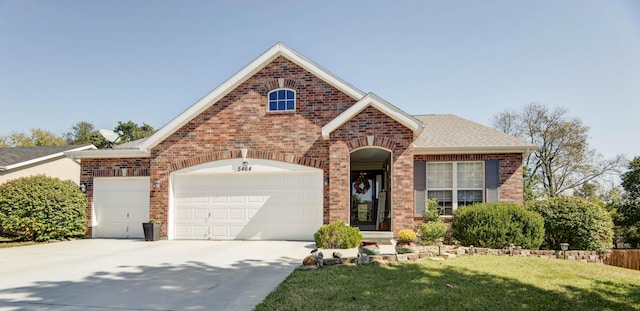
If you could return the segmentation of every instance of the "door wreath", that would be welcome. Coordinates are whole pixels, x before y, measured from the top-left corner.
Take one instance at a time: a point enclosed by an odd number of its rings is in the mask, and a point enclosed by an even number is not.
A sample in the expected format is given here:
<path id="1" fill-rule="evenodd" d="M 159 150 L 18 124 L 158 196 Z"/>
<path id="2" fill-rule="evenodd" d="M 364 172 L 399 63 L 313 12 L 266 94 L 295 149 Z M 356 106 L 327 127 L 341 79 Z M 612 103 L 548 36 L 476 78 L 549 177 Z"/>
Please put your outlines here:
<path id="1" fill-rule="evenodd" d="M 370 185 L 369 181 L 364 175 L 360 175 L 356 180 L 354 183 L 354 188 L 357 194 L 364 194 L 370 189 Z"/>

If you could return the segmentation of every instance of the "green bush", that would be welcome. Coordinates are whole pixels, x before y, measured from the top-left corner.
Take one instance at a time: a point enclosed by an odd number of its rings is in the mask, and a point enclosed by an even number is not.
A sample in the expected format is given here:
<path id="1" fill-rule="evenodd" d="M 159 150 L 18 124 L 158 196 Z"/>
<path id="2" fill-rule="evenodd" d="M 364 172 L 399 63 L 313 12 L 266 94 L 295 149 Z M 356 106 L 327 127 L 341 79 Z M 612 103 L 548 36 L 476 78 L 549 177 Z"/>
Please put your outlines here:
<path id="1" fill-rule="evenodd" d="M 528 208 L 540 214 L 544 219 L 545 235 L 543 247 L 549 249 L 560 249 L 560 243 L 569 243 L 571 249 L 592 250 L 601 251 L 612 248 L 613 228 L 613 223 L 610 215 L 602 203 L 595 202 L 576 197 L 556 197 L 541 201 L 536 201 L 531 203 Z"/>
<path id="2" fill-rule="evenodd" d="M 465 246 L 473 245 L 477 247 L 498 248 L 503 248 L 508 246 L 513 243 L 527 249 L 538 249 L 543 242 L 544 234 L 544 222 L 541 216 L 518 205 L 512 204 L 477 204 L 460 208 L 456 212 L 452 224 L 452 236 Z"/>
<path id="3" fill-rule="evenodd" d="M 71 237 L 79 237 L 84 235 L 86 227 L 86 217 L 85 213 L 86 201 L 85 195 L 81 192 L 76 184 L 71 181 L 63 181 L 59 179 L 39 175 L 16 179 L 0 185 L 0 235 L 19 241 L 46 241 L 52 239 L 61 239 Z"/>
<path id="4" fill-rule="evenodd" d="M 420 239 L 422 244 L 433 244 L 436 239 L 443 238 L 447 232 L 448 228 L 444 222 L 440 221 L 429 221 L 431 222 L 422 223 L 419 229 Z"/>
<path id="5" fill-rule="evenodd" d="M 329 224 L 321 226 L 314 235 L 316 247 L 321 248 L 338 248 L 343 249 L 352 248 L 358 246 L 360 242 L 363 238 L 358 227 L 350 227 L 340 220 Z"/>

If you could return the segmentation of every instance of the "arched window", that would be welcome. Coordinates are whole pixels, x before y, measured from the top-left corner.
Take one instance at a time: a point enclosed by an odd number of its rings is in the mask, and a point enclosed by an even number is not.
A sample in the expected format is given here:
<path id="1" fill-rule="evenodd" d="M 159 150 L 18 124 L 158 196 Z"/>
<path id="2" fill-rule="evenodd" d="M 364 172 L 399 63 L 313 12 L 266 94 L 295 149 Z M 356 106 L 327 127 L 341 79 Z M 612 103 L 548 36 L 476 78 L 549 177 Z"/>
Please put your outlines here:
<path id="1" fill-rule="evenodd" d="M 268 95 L 268 107 L 269 111 L 295 111 L 295 91 L 288 89 L 277 89 L 272 91 Z"/>

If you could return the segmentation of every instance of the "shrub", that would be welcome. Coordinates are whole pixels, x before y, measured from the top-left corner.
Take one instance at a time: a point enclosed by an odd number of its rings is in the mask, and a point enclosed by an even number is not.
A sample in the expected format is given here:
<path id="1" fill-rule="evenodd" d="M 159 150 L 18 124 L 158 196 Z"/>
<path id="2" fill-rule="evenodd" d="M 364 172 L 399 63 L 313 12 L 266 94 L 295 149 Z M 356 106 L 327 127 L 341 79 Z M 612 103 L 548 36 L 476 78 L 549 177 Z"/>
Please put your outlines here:
<path id="1" fill-rule="evenodd" d="M 508 246 L 512 243 L 528 249 L 538 249 L 543 242 L 544 234 L 544 222 L 541 216 L 518 205 L 512 204 L 475 204 L 475 205 L 463 207 L 457 210 L 452 223 L 452 236 L 466 246 L 473 245 L 478 247 L 497 248 L 503 248 Z"/>
<path id="2" fill-rule="evenodd" d="M 419 230 L 421 242 L 423 244 L 433 244 L 436 239 L 443 238 L 447 232 L 448 228 L 444 223 L 440 217 L 442 209 L 438 204 L 436 199 L 427 199 L 426 202 L 427 207 L 424 214 L 424 223 L 420 226 Z"/>
<path id="3" fill-rule="evenodd" d="M 409 229 L 403 229 L 398 232 L 398 239 L 399 241 L 410 242 L 416 240 L 416 234 L 413 230 Z"/>
<path id="4" fill-rule="evenodd" d="M 358 246 L 360 242 L 363 238 L 358 227 L 351 227 L 340 221 L 335 222 L 321 226 L 314 235 L 316 247 L 321 248 L 338 248 L 343 249 L 352 248 Z"/>
<path id="5" fill-rule="evenodd" d="M 85 195 L 81 192 L 76 184 L 71 181 L 63 181 L 59 179 L 39 175 L 16 179 L 0 185 L 0 235 L 20 241 L 46 241 L 52 239 L 61 239 L 71 237 L 79 237 L 84 235 L 86 226 L 86 217 L 85 213 L 86 201 Z"/>
<path id="6" fill-rule="evenodd" d="M 612 247 L 613 227 L 611 216 L 607 211 L 603 204 L 576 197 L 555 197 L 547 200 L 532 202 L 528 207 L 532 210 L 538 212 L 544 219 L 544 224 L 546 233 L 544 239 L 543 247 L 549 249 L 560 249 L 560 243 L 569 243 L 571 249 L 577 249 L 603 251 Z"/>
<path id="7" fill-rule="evenodd" d="M 420 237 L 423 244 L 433 244 L 436 239 L 443 238 L 447 232 L 448 228 L 444 222 L 440 221 L 429 221 L 431 222 L 422 223 L 419 229 Z"/>

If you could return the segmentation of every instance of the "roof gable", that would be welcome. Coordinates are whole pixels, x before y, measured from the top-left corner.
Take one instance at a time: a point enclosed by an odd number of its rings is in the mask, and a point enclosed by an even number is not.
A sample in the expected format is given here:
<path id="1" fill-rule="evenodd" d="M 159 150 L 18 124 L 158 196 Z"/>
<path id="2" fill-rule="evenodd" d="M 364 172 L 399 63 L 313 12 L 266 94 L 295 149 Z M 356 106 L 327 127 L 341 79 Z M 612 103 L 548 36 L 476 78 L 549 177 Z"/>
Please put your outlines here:
<path id="1" fill-rule="evenodd" d="M 424 123 L 424 129 L 414 142 L 414 150 L 416 154 L 450 154 L 473 153 L 528 153 L 537 149 L 538 147 L 519 138 L 499 131 L 484 125 L 450 114 L 443 115 L 421 115 L 415 117 Z"/>
<path id="2" fill-rule="evenodd" d="M 272 47 L 219 86 L 194 104 L 168 123 L 157 131 L 139 146 L 141 151 L 147 152 L 179 129 L 188 122 L 203 112 L 267 65 L 280 56 L 284 57 L 328 83 L 349 96 L 357 100 L 363 97 L 365 93 L 331 73 L 327 70 L 282 43 L 277 43 Z"/>
<path id="3" fill-rule="evenodd" d="M 378 96 L 372 93 L 369 93 L 364 97 L 339 115 L 331 121 L 322 127 L 322 135 L 323 139 L 328 140 L 331 133 L 350 120 L 365 109 L 370 106 L 375 108 L 383 113 L 411 130 L 416 134 L 421 132 L 423 127 L 422 122 L 421 122 L 412 116 L 404 112 Z"/>
<path id="4" fill-rule="evenodd" d="M 76 145 L 54 146 L 15 147 L 0 148 L 0 171 L 5 171 L 42 162 L 59 157 L 64 157 L 64 152 L 78 151 L 92 149 L 97 149 L 94 145 L 88 144 L 90 145 Z"/>

